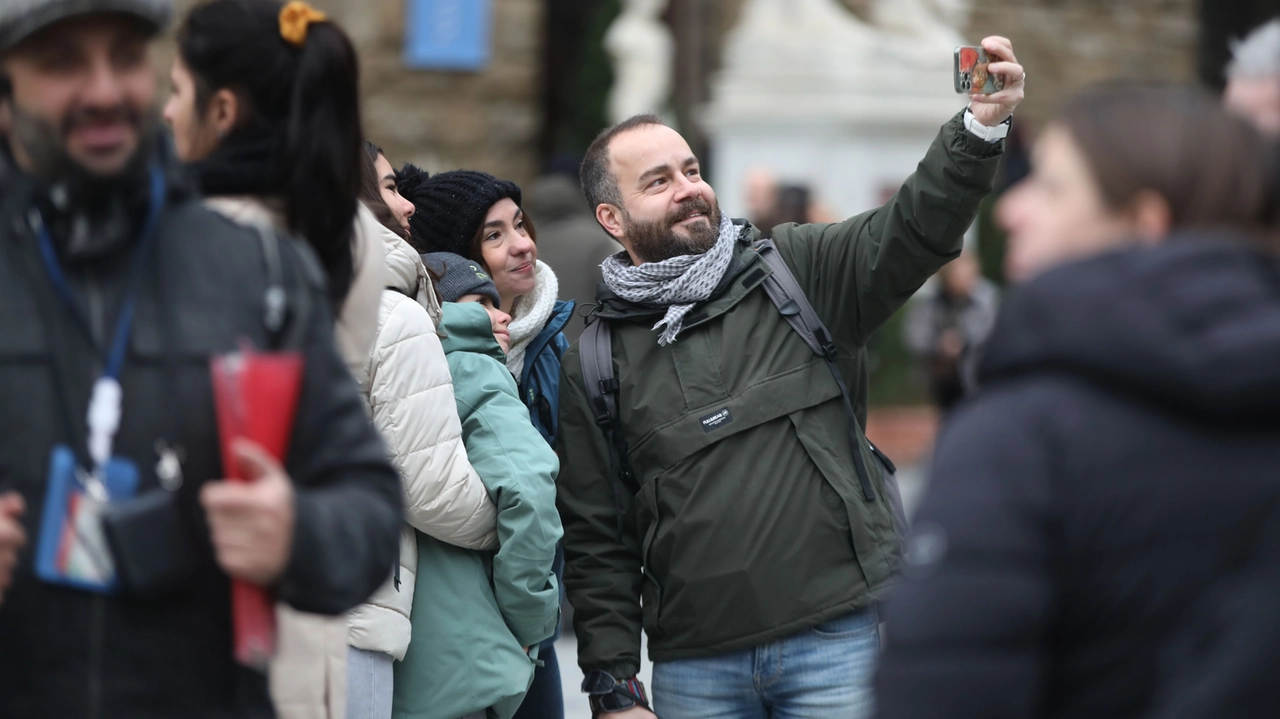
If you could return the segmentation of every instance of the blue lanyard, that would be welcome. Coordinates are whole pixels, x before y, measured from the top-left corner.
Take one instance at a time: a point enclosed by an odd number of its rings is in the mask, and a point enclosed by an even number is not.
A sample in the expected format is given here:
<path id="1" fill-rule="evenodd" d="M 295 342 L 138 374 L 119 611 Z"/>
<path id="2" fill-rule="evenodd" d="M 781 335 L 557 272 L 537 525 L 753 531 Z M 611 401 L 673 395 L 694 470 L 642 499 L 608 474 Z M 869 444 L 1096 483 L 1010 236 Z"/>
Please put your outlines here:
<path id="1" fill-rule="evenodd" d="M 107 354 L 103 376 L 118 381 L 123 365 L 134 318 L 137 298 L 144 268 L 151 249 L 155 244 L 159 218 L 164 205 L 167 186 L 163 171 L 153 164 L 150 168 L 150 202 L 140 241 L 134 256 L 130 285 L 123 300 L 117 320 L 115 332 Z M 42 261 L 57 294 L 92 335 L 91 324 L 87 315 L 75 296 L 57 257 L 52 238 L 38 211 L 33 209 L 33 219 L 37 233 Z"/>

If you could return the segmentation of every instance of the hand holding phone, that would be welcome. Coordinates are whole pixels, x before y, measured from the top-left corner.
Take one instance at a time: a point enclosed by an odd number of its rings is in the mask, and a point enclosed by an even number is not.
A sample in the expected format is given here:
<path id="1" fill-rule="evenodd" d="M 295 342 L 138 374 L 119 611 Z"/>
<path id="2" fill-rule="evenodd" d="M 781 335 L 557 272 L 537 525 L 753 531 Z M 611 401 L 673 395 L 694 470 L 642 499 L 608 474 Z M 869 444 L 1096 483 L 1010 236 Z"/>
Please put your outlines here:
<path id="1" fill-rule="evenodd" d="M 25 532 L 20 518 L 25 511 L 25 504 L 21 496 L 12 492 L 0 494 L 0 603 L 3 602 L 4 595 L 12 581 L 12 576 L 18 560 L 18 553 L 26 544 Z"/>
<path id="2" fill-rule="evenodd" d="M 1014 55 L 1011 41 L 1004 37 L 993 36 L 984 39 L 979 47 L 960 47 L 955 50 L 955 88 L 958 93 L 969 93 L 971 102 L 969 108 L 977 122 L 988 127 L 994 127 L 1008 119 L 1024 98 L 1026 73 Z"/>

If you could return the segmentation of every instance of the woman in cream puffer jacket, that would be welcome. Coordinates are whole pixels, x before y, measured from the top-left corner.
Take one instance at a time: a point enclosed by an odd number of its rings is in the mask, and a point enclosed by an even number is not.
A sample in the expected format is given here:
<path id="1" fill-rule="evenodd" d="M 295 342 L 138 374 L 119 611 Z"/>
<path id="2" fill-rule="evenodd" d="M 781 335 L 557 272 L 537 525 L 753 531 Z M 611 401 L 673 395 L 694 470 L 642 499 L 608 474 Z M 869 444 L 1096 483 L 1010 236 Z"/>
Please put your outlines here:
<path id="1" fill-rule="evenodd" d="M 386 244 L 387 289 L 383 291 L 373 347 L 366 365 L 354 374 L 366 396 L 375 423 L 388 445 L 404 483 L 406 515 L 398 569 L 370 600 L 348 615 L 350 647 L 384 655 L 387 668 L 406 654 L 411 634 L 410 618 L 417 565 L 415 529 L 444 542 L 468 549 L 496 549 L 496 508 L 465 454 L 449 368 L 436 330 L 441 310 L 420 255 L 402 238 L 385 229 L 381 234 Z"/>

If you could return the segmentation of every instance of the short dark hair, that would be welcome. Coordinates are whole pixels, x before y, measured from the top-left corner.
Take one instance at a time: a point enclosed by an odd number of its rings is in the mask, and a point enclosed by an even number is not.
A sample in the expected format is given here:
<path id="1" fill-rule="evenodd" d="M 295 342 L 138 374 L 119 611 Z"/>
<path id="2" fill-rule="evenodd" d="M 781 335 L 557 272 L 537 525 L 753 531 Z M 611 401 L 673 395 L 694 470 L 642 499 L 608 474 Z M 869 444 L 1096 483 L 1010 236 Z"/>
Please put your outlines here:
<path id="1" fill-rule="evenodd" d="M 600 204 L 612 204 L 621 208 L 622 200 L 617 181 L 610 168 L 610 145 L 614 138 L 623 133 L 643 126 L 654 125 L 666 126 L 662 119 L 654 114 L 641 114 L 629 118 L 603 131 L 597 136 L 588 149 L 581 165 L 580 180 L 583 193 L 593 214 Z"/>
<path id="2" fill-rule="evenodd" d="M 1250 123 L 1226 111 L 1218 100 L 1202 90 L 1183 85 L 1119 82 L 1088 89 L 1069 102 L 1054 123 L 1068 131 L 1087 161 L 1105 203 L 1112 209 L 1124 208 L 1141 190 L 1153 190 L 1166 200 L 1172 213 L 1172 229 L 1228 226 L 1246 230 L 1266 227 L 1272 223 L 1272 158 L 1267 141 Z"/>

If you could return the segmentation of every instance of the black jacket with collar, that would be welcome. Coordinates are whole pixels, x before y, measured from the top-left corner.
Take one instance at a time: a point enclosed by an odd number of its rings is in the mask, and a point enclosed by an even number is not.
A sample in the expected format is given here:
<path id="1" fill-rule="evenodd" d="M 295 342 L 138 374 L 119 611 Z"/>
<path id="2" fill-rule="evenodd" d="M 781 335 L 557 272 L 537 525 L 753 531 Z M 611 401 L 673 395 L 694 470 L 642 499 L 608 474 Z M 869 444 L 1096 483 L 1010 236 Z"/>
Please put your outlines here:
<path id="1" fill-rule="evenodd" d="M 80 217 L 61 189 L 45 187 L 17 170 L 6 157 L 0 166 L 0 384 L 0 491 L 20 492 L 28 507 L 23 519 L 30 544 L 0 605 L 0 717 L 110 718 L 272 716 L 265 677 L 238 665 L 233 658 L 229 581 L 215 562 L 199 494 L 203 482 L 223 477 L 209 371 L 210 356 L 235 349 L 243 338 L 265 348 L 271 341 L 263 320 L 268 271 L 260 236 L 200 206 L 163 150 L 156 151 L 170 181 L 153 257 L 141 283 L 136 318 L 121 379 L 125 398 L 115 454 L 132 459 L 140 469 L 140 492 L 157 491 L 157 439 L 185 449 L 184 482 L 176 496 L 198 567 L 189 582 L 159 600 L 97 595 L 43 582 L 33 569 L 51 447 L 70 442 L 84 455 L 84 409 L 101 366 L 101 334 L 113 326 L 146 205 L 145 172 L 132 173 L 114 198 L 95 198 L 99 211 Z M 300 242 L 280 242 L 283 275 L 309 299 L 310 310 L 298 325 L 305 370 L 286 467 L 295 487 L 295 529 L 290 561 L 276 590 L 279 598 L 304 611 L 338 614 L 358 604 L 384 581 L 395 559 L 401 522 L 401 491 L 382 442 L 368 418 L 357 387 L 336 353 L 324 285 L 314 259 Z M 62 266 L 96 329 L 88 332 L 56 297 L 39 259 L 27 211 L 38 204 L 53 228 Z M 74 412 L 60 411 L 59 384 Z"/>

